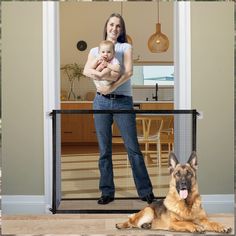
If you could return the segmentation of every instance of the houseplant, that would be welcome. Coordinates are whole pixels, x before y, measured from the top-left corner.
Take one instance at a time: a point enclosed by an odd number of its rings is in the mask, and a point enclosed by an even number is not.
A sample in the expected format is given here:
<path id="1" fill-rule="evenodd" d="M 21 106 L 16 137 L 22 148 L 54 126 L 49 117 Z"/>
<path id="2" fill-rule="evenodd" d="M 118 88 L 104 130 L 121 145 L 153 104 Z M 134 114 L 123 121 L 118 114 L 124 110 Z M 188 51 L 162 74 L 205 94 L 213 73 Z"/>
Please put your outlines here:
<path id="1" fill-rule="evenodd" d="M 72 64 L 68 64 L 62 65 L 60 69 L 61 69 L 66 76 L 70 84 L 70 90 L 69 90 L 67 99 L 70 100 L 72 96 L 73 100 L 77 99 L 76 98 L 76 95 L 74 91 L 74 84 L 77 78 L 77 83 L 83 76 L 83 67 L 80 65 L 76 63 L 70 63 Z"/>

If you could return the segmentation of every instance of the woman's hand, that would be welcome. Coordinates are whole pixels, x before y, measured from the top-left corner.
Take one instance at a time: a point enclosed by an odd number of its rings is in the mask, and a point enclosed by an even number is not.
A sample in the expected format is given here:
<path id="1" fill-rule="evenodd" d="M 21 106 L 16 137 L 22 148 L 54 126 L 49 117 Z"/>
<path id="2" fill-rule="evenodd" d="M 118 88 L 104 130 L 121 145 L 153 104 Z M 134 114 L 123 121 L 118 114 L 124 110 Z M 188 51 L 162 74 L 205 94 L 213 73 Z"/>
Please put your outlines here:
<path id="1" fill-rule="evenodd" d="M 107 61 L 103 60 L 102 59 L 101 66 L 102 64 L 103 68 L 106 68 L 108 64 Z"/>

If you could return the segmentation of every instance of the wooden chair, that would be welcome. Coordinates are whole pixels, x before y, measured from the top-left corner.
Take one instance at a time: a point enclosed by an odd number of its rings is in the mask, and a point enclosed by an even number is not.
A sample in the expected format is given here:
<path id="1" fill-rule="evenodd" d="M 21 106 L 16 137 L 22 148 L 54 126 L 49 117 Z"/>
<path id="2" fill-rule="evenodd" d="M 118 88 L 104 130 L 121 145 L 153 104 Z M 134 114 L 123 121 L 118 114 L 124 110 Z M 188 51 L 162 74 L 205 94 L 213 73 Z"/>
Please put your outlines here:
<path id="1" fill-rule="evenodd" d="M 157 160 L 160 168 L 162 164 L 162 144 L 168 144 L 168 151 L 169 153 L 172 149 L 174 141 L 173 124 L 173 116 L 166 117 L 162 116 L 138 114 L 136 118 L 136 122 L 137 132 L 139 144 L 141 144 L 141 150 L 148 164 L 154 164 L 150 155 L 152 154 L 156 154 Z M 112 143 L 117 144 L 123 144 L 123 140 L 121 136 L 114 135 L 112 138 Z M 117 132 L 113 124 L 112 128 L 113 134 Z M 155 144 L 155 148 L 153 151 L 152 145 Z M 144 149 L 142 149 L 142 145 L 144 145 Z"/>
<path id="2" fill-rule="evenodd" d="M 153 115 L 140 115 L 136 117 L 137 123 L 138 140 L 140 144 L 144 144 L 144 150 L 142 150 L 143 154 L 147 159 L 147 164 L 152 164 L 153 162 L 151 158 L 150 154 L 154 153 L 156 154 L 159 165 L 160 167 L 161 159 L 161 132 L 163 124 L 163 120 L 162 117 L 160 117 Z M 151 144 L 154 144 L 156 148 L 155 150 L 151 150 Z"/>
<path id="3" fill-rule="evenodd" d="M 168 153 L 173 150 L 174 138 L 174 116 L 165 116 L 163 119 L 163 126 L 161 132 L 161 143 L 163 144 L 167 144 L 168 146 Z"/>

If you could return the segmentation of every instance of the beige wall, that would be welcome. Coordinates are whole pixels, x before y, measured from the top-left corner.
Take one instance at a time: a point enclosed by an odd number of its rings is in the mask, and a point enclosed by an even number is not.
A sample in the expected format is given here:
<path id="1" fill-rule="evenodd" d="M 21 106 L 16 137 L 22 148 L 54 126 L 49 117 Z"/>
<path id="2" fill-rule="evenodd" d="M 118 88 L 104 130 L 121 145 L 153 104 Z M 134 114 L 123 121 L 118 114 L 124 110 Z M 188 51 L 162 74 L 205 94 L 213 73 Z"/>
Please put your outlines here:
<path id="1" fill-rule="evenodd" d="M 234 2 L 191 2 L 191 12 L 192 42 L 191 40 L 192 52 L 192 107 L 203 112 L 203 120 L 198 120 L 197 137 L 197 145 L 199 157 L 199 177 L 201 194 L 224 194 L 229 193 L 233 194 L 234 181 L 233 177 L 234 169 L 234 142 L 234 125 L 233 121 L 234 115 L 234 63 Z"/>
<path id="2" fill-rule="evenodd" d="M 3 161 L 3 195 L 43 195 L 44 193 L 43 130 L 43 92 L 42 83 L 43 79 L 42 54 L 42 2 L 2 2 L 2 42 L 3 46 L 2 55 L 2 85 L 3 133 L 2 151 Z"/>
<path id="3" fill-rule="evenodd" d="M 2 97 L 3 115 L 3 194 L 12 195 L 39 195 L 44 194 L 43 127 L 42 48 L 42 2 L 2 2 L 3 54 L 2 63 L 2 73 L 3 93 Z M 216 194 L 233 193 L 233 73 L 233 3 L 220 3 L 192 2 L 191 7 L 192 15 L 191 19 L 192 29 L 192 107 L 204 112 L 204 118 L 198 121 L 198 131 L 197 144 L 199 152 L 199 181 L 202 194 Z"/>
<path id="4" fill-rule="evenodd" d="M 103 30 L 105 22 L 111 13 L 116 12 L 121 13 L 121 2 L 60 2 L 60 30 L 61 60 L 61 64 L 73 63 L 76 62 L 82 65 L 86 62 L 89 51 L 92 47 L 96 47 L 103 38 Z M 173 61 L 173 2 L 160 2 L 160 21 L 162 29 L 162 32 L 168 36 L 170 42 L 168 52 L 158 53 L 151 53 L 148 49 L 147 44 L 149 37 L 156 31 L 157 15 L 157 6 L 156 2 L 123 2 L 123 15 L 126 25 L 126 31 L 131 36 L 133 43 L 133 58 L 135 59 L 140 55 L 140 60 L 166 62 Z M 75 90 L 76 94 L 84 97 L 87 91 L 95 91 L 95 87 L 93 81 L 88 79 L 81 79 L 79 83 L 75 83 Z M 69 84 L 63 72 L 61 75 L 61 89 L 69 91 Z M 76 45 L 79 40 L 83 40 L 87 42 L 87 49 L 81 52 L 77 50 Z M 91 16 L 93 16 L 93 20 L 91 20 Z"/>

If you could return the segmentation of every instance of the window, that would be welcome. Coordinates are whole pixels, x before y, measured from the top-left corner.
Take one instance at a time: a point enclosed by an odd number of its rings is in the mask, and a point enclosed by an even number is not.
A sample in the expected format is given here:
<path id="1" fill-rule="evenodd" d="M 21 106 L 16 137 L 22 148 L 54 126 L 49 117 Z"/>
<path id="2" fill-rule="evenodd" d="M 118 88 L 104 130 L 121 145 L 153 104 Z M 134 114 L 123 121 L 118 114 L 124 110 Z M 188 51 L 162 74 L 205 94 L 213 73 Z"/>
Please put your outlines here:
<path id="1" fill-rule="evenodd" d="M 133 76 L 131 77 L 132 85 L 155 85 L 157 82 L 159 86 L 163 85 L 174 85 L 174 66 L 172 65 L 144 65 L 138 66 L 140 65 L 136 65 L 134 66 L 133 67 Z"/>

